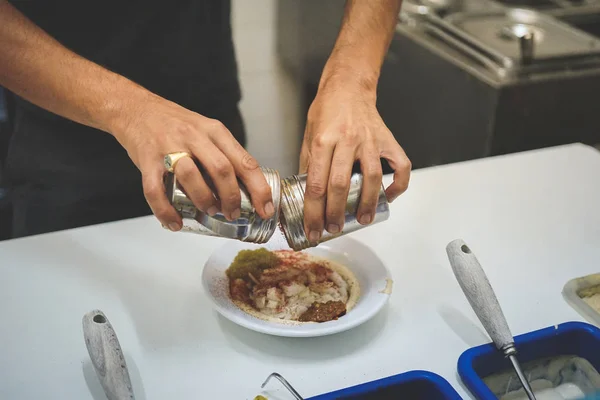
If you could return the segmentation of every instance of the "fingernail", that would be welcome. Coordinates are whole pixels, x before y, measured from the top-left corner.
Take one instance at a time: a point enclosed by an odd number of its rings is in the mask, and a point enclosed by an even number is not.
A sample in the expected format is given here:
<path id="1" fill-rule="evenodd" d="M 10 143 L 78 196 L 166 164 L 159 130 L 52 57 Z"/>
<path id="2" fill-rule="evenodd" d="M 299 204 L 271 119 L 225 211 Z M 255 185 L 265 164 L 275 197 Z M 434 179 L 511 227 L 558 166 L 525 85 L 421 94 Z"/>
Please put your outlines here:
<path id="1" fill-rule="evenodd" d="M 309 241 L 312 242 L 316 242 L 319 240 L 321 235 L 320 232 L 316 231 L 310 231 L 309 236 Z"/>
<path id="2" fill-rule="evenodd" d="M 176 232 L 180 230 L 181 228 L 179 224 L 178 223 L 172 222 L 173 223 L 169 223 L 168 226 L 171 231 Z"/>
<path id="3" fill-rule="evenodd" d="M 359 222 L 363 225 L 367 225 L 371 223 L 372 219 L 372 218 L 371 214 L 364 214 L 359 218 Z"/>
<path id="4" fill-rule="evenodd" d="M 329 223 L 327 231 L 333 234 L 337 233 L 341 230 L 340 229 L 339 225 L 335 224 L 330 224 Z"/>
<path id="5" fill-rule="evenodd" d="M 240 218 L 241 214 L 241 210 L 238 208 L 232 212 L 231 217 L 234 220 Z"/>
<path id="6" fill-rule="evenodd" d="M 272 202 L 268 202 L 265 206 L 265 211 L 266 213 L 270 218 L 273 214 L 274 216 L 275 211 L 274 206 Z"/>
<path id="7" fill-rule="evenodd" d="M 217 214 L 218 212 L 218 208 L 216 206 L 212 206 L 208 208 L 206 212 L 207 212 L 208 215 L 213 216 Z"/>

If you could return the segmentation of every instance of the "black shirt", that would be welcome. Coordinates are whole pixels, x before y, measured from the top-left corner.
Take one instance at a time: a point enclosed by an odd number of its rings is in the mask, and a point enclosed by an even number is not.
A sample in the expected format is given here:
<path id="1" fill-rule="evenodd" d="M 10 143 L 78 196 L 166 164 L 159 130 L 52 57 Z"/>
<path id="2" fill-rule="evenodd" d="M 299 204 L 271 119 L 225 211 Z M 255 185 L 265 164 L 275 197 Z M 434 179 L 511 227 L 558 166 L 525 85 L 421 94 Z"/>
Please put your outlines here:
<path id="1" fill-rule="evenodd" d="M 190 109 L 198 109 L 207 104 L 238 101 L 240 96 L 230 22 L 230 0 L 178 0 L 173 2 L 129 0 L 125 1 L 21 0 L 10 0 L 18 9 L 49 34 L 74 52 L 111 70 L 125 76 L 155 93 Z"/>
<path id="2" fill-rule="evenodd" d="M 229 0 L 179 0 L 173 1 L 107 0 L 103 1 L 59 0 L 11 0 L 12 4 L 42 29 L 72 51 L 88 59 L 128 78 L 155 93 L 192 110 L 211 117 L 219 110 L 235 108 L 240 98 L 240 91 L 230 21 L 231 6 Z M 13 172 L 13 180 L 26 179 L 43 181 L 47 178 L 79 179 L 74 175 L 80 175 L 82 180 L 109 179 L 111 172 L 139 177 L 127 154 L 111 135 L 67 120 L 19 99 L 15 132 L 9 151 L 8 166 Z"/>

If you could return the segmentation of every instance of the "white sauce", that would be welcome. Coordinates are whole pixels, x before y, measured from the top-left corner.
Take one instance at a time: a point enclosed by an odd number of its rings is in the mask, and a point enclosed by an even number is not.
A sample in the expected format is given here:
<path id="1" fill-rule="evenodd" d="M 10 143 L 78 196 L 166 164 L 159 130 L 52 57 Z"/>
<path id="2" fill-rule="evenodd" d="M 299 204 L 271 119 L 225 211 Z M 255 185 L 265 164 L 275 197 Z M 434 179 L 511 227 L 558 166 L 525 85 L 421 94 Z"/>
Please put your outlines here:
<path id="1" fill-rule="evenodd" d="M 544 380 L 538 380 L 530 383 L 535 394 L 536 400 L 578 400 L 585 397 L 585 393 L 574 383 L 565 383 L 553 388 L 554 387 L 546 387 L 552 384 L 551 382 Z M 529 400 L 523 389 L 507 393 L 506 395 L 501 397 L 501 400 Z"/>

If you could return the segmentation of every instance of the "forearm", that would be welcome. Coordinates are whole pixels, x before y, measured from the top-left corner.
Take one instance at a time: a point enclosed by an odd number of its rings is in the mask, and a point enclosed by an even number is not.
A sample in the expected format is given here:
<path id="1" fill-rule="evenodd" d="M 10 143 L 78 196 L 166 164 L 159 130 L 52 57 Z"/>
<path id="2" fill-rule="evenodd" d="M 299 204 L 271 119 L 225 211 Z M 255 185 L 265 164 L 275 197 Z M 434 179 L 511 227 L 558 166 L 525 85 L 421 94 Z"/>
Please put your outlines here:
<path id="1" fill-rule="evenodd" d="M 342 78 L 346 86 L 350 79 L 370 91 L 375 92 L 383 60 L 388 49 L 397 22 L 402 0 L 347 0 L 342 25 L 333 49 L 324 69 L 321 79 L 320 88 L 324 86 L 329 82 Z"/>
<path id="2" fill-rule="evenodd" d="M 21 97 L 49 111 L 80 123 L 111 133 L 117 129 L 124 109 L 132 107 L 140 99 L 152 97 L 151 93 L 127 79 L 77 55 L 63 46 L 30 21 L 5 0 L 0 0 L 0 84 Z"/>

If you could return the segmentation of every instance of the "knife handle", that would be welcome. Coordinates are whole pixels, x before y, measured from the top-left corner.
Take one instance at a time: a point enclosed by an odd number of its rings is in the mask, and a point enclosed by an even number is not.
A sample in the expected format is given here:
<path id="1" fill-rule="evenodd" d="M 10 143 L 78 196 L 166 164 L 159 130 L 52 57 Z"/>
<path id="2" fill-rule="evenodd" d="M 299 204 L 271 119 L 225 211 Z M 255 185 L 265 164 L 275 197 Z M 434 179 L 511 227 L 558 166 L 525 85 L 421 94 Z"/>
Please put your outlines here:
<path id="1" fill-rule="evenodd" d="M 83 318 L 83 331 L 87 349 L 97 375 L 108 399 L 111 400 L 133 400 L 135 399 L 131 382 L 125 359 L 118 340 L 116 333 L 107 318 L 101 310 L 94 310 L 85 314 Z"/>
<path id="2" fill-rule="evenodd" d="M 460 286 L 477 316 L 498 349 L 506 351 L 510 348 L 514 348 L 514 340 L 509 328 L 505 317 L 493 290 L 486 275 L 476 257 L 463 240 L 457 239 L 448 244 L 446 250 L 451 266 Z"/>

